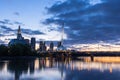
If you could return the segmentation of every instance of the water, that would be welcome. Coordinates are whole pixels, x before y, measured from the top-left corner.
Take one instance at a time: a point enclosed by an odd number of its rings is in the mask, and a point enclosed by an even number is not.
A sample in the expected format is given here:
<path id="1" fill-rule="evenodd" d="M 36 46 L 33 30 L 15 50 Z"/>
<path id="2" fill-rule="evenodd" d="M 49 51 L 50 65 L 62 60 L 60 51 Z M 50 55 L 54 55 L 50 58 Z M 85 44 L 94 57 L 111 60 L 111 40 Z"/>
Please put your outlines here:
<path id="1" fill-rule="evenodd" d="M 74 60 L 70 58 L 62 59 L 60 60 L 52 58 L 24 58 L 4 60 L 0 60 L 0 80 L 120 80 L 120 57 L 95 57 L 93 61 L 92 62 L 90 58 L 85 58 L 81 57 L 83 58 L 74 59 Z"/>

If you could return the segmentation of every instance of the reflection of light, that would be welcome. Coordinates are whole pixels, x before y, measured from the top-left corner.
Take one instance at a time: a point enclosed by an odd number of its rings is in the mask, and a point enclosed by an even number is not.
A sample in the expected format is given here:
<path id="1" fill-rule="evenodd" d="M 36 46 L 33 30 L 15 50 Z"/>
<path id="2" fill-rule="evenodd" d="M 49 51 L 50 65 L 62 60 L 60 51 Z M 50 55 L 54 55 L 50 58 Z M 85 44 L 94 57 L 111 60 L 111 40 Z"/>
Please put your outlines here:
<path id="1" fill-rule="evenodd" d="M 39 70 L 41 71 L 36 70 L 35 69 L 34 74 L 26 75 L 27 74 L 22 74 L 20 79 L 26 79 L 26 80 L 31 78 L 32 79 L 37 79 L 35 78 L 39 79 L 37 78 L 44 80 L 60 80 L 61 78 L 61 73 L 58 69 L 54 69 L 50 68 L 52 69 Z M 66 73 L 63 73 L 63 77 L 65 74 Z"/>
<path id="2" fill-rule="evenodd" d="M 39 69 L 39 59 L 36 59 L 35 62 L 34 67 L 35 65 L 35 69 Z"/>
<path id="3" fill-rule="evenodd" d="M 97 62 L 104 62 L 115 63 L 119 63 L 120 61 L 120 57 L 94 57 L 94 61 Z"/>
<path id="4" fill-rule="evenodd" d="M 3 71 L 7 72 L 7 62 L 5 62 L 3 69 Z"/>
<path id="5" fill-rule="evenodd" d="M 7 68 L 8 66 L 8 62 L 5 62 L 4 66 L 2 70 L 1 72 L 0 70 L 0 80 L 10 80 L 8 79 L 14 80 L 14 74 L 9 72 Z"/>
<path id="6" fill-rule="evenodd" d="M 83 62 L 77 61 L 73 63 L 70 63 L 74 66 L 71 66 L 71 69 L 76 69 L 80 70 L 80 68 L 83 69 L 91 70 L 92 69 L 97 69 L 101 71 L 102 72 L 105 70 L 110 70 L 111 73 L 113 69 L 120 70 L 120 64 L 116 63 L 113 64 L 113 62 L 109 63 L 106 63 L 106 61 L 103 63 L 99 61 L 100 62 Z M 105 57 L 101 57 L 105 59 L 103 60 L 107 60 L 109 58 L 107 57 L 108 58 Z M 108 57 L 110 58 L 109 61 L 109 62 L 113 60 L 110 60 L 115 58 L 111 57 L 113 58 L 110 57 Z M 120 60 L 120 58 L 116 59 L 119 60 Z M 97 58 L 96 57 L 96 59 L 97 59 Z M 100 61 L 100 58 L 99 59 Z"/>
<path id="7" fill-rule="evenodd" d="M 27 75 L 31 74 L 30 73 L 30 68 L 28 66 Z"/>
<path id="8" fill-rule="evenodd" d="M 14 80 L 14 74 L 9 72 L 7 68 L 8 68 L 8 63 L 9 62 L 5 61 L 4 66 L 2 70 L 1 72 L 0 70 L 0 80 L 11 80 L 9 79 Z"/>
<path id="9" fill-rule="evenodd" d="M 111 74 L 112 72 L 112 68 L 111 66 L 109 70 L 110 72 Z"/>
<path id="10" fill-rule="evenodd" d="M 0 72 L 0 80 L 14 80 L 14 74 L 13 74 L 9 72 Z"/>
<path id="11" fill-rule="evenodd" d="M 83 58 L 85 62 L 91 62 L 91 58 L 89 57 L 85 58 Z"/>
<path id="12" fill-rule="evenodd" d="M 46 67 L 49 67 L 50 65 L 49 61 L 50 60 L 46 59 Z"/>

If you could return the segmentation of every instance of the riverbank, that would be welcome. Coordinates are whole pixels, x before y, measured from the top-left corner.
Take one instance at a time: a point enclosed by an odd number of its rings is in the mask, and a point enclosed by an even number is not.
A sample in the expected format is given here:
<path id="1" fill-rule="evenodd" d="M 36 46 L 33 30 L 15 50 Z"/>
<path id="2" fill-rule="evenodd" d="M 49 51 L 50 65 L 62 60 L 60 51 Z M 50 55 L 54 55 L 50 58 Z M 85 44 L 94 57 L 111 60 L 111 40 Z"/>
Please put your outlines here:
<path id="1" fill-rule="evenodd" d="M 37 58 L 42 57 L 51 57 L 58 58 L 65 57 L 63 58 L 68 57 L 74 57 L 72 58 L 79 57 L 92 57 L 90 58 L 95 57 L 120 57 L 120 52 L 42 52 L 40 53 L 35 53 L 31 55 L 18 55 L 20 56 L 16 55 L 11 55 L 3 56 L 5 55 L 1 56 L 0 55 L 0 59 L 4 59 L 7 58 L 8 59 L 15 58 L 20 59 L 18 58 L 22 59 L 21 58 L 25 59 L 26 58 L 30 59 L 34 58 L 32 59 L 39 57 Z"/>

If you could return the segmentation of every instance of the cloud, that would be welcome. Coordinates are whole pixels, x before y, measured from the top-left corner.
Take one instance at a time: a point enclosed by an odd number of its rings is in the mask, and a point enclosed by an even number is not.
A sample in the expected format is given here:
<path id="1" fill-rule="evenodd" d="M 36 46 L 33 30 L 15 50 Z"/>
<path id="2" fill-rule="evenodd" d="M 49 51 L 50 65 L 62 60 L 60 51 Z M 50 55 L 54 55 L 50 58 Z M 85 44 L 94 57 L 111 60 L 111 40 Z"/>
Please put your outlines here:
<path id="1" fill-rule="evenodd" d="M 0 24 L 7 25 L 13 25 L 11 21 L 8 19 L 2 19 L 4 20 L 0 20 Z"/>
<path id="2" fill-rule="evenodd" d="M 48 12 L 48 14 L 52 14 L 54 16 L 47 18 L 44 22 L 44 24 L 48 25 L 51 24 L 56 24 L 60 25 L 64 22 L 65 23 L 65 27 L 69 27 L 67 28 L 65 28 L 65 33 L 67 34 L 68 38 L 68 40 L 71 40 L 78 43 L 82 42 L 86 42 L 90 43 L 91 42 L 106 41 L 106 42 L 112 40 L 118 40 L 120 36 L 120 22 L 119 24 L 120 18 L 120 5 L 119 7 L 120 1 L 118 0 L 101 0 L 101 4 L 100 2 L 93 5 L 90 4 L 89 0 L 67 0 L 61 3 L 56 3 L 54 4 L 50 7 L 46 8 Z"/>
<path id="3" fill-rule="evenodd" d="M 26 24 L 22 24 L 24 23 L 18 21 L 14 21 L 14 24 L 19 25 L 25 26 L 24 25 Z"/>
<path id="4" fill-rule="evenodd" d="M 7 26 L 0 25 L 1 31 L 0 36 L 4 37 L 5 36 L 16 36 L 17 30 L 18 29 L 13 29 Z M 44 33 L 37 30 L 25 29 L 22 28 L 22 30 L 21 28 L 22 34 L 31 35 L 29 36 L 34 35 L 40 35 L 44 34 Z"/>
<path id="5" fill-rule="evenodd" d="M 20 16 L 20 13 L 18 12 L 14 12 L 14 15 L 19 16 Z"/>
<path id="6" fill-rule="evenodd" d="M 44 34 L 44 33 L 37 30 L 25 29 L 21 29 L 22 31 L 22 33 L 30 35 L 40 35 Z"/>
<path id="7" fill-rule="evenodd" d="M 0 24 L 3 25 L 19 25 L 24 26 L 25 24 L 21 22 L 17 21 L 15 21 L 7 19 L 2 19 L 4 20 L 0 20 Z"/>
<path id="8" fill-rule="evenodd" d="M 6 26 L 0 25 L 1 29 L 4 31 L 14 31 L 14 30 Z"/>

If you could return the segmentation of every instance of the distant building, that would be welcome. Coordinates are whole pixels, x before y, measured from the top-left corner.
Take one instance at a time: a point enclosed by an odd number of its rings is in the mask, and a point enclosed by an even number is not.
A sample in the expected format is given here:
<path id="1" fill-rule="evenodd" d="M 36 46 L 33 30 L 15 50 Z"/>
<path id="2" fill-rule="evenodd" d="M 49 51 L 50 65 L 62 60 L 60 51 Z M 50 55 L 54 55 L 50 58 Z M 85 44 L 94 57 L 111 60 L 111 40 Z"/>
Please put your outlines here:
<path id="1" fill-rule="evenodd" d="M 52 51 L 54 50 L 54 43 L 52 42 L 51 41 L 49 50 Z"/>
<path id="2" fill-rule="evenodd" d="M 42 51 L 46 51 L 47 48 L 45 42 L 44 41 L 40 41 L 39 50 Z"/>
<path id="3" fill-rule="evenodd" d="M 63 44 L 62 43 L 60 40 L 57 45 L 57 47 L 59 47 Z"/>
<path id="4" fill-rule="evenodd" d="M 24 39 L 24 37 L 22 37 L 20 25 L 18 28 L 17 34 L 17 38 L 16 39 L 12 39 L 9 43 L 8 45 L 21 44 L 26 44 L 24 45 L 29 44 L 29 40 L 28 39 Z"/>
<path id="5" fill-rule="evenodd" d="M 66 47 L 65 48 L 60 40 L 58 43 L 57 49 L 55 50 L 59 51 L 63 51 L 67 50 Z"/>
<path id="6" fill-rule="evenodd" d="M 44 50 L 43 49 L 43 41 L 40 41 L 39 48 L 40 51 Z"/>
<path id="7" fill-rule="evenodd" d="M 29 39 L 25 39 L 25 40 L 27 43 L 28 45 L 30 43 Z"/>
<path id="8" fill-rule="evenodd" d="M 43 44 L 43 51 L 46 51 L 47 49 L 45 41 Z"/>
<path id="9" fill-rule="evenodd" d="M 31 49 L 34 50 L 35 50 L 36 42 L 36 40 L 33 36 L 31 39 Z"/>
<path id="10" fill-rule="evenodd" d="M 61 41 L 58 42 L 58 45 L 56 50 L 59 51 L 63 51 L 67 50 L 66 47 L 63 46 L 63 43 L 64 39 L 63 41 L 64 31 L 64 24 L 63 22 L 62 30 Z"/>

